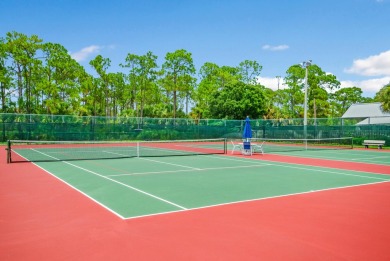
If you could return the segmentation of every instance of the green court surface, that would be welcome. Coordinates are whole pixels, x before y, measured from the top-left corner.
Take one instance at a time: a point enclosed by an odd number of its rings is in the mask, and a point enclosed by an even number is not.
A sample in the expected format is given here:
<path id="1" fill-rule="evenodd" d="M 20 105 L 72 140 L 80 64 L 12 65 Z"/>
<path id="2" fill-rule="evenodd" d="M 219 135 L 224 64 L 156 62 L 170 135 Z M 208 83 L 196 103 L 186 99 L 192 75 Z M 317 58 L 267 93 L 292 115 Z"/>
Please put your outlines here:
<path id="1" fill-rule="evenodd" d="M 313 158 L 323 159 L 344 161 L 366 163 L 388 165 L 390 165 L 390 151 L 384 150 L 376 150 L 368 149 L 370 150 L 360 149 L 350 149 L 334 150 L 331 149 L 327 150 L 317 150 L 303 151 L 305 150 L 298 151 L 278 152 L 274 154 Z M 267 153 L 266 149 L 264 153 Z"/>
<path id="2" fill-rule="evenodd" d="M 33 163 L 69 185 L 113 213 L 122 218 L 131 218 L 214 206 L 218 205 L 277 197 L 322 190 L 332 189 L 390 181 L 390 176 L 363 172 L 281 163 L 269 162 L 251 157 L 232 157 L 224 155 L 196 155 L 190 156 L 155 157 L 139 157 L 120 159 L 88 160 L 41 162 Z M 371 157 L 371 162 L 383 154 L 370 155 L 362 151 L 340 150 L 331 152 L 322 158 L 333 157 L 340 160 L 345 156 L 348 160 L 359 159 L 360 162 Z M 384 160 L 385 164 L 390 164 L 389 159 L 390 153 Z"/>

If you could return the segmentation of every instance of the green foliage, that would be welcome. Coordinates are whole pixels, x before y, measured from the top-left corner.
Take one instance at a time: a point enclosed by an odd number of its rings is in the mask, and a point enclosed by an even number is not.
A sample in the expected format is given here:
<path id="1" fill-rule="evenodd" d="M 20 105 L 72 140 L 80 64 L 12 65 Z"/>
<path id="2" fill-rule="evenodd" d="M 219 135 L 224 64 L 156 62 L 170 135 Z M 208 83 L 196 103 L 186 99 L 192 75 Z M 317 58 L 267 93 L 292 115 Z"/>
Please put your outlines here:
<path id="1" fill-rule="evenodd" d="M 225 67 L 220 67 L 213 63 L 205 63 L 200 70 L 200 74 L 201 80 L 195 93 L 194 98 L 196 105 L 193 111 L 193 118 L 209 118 L 213 116 L 210 112 L 210 103 L 213 99 L 213 93 L 223 89 L 226 84 L 234 84 L 239 80 L 236 74 L 236 70 L 234 68 L 223 66 Z"/>
<path id="2" fill-rule="evenodd" d="M 213 93 L 213 99 L 210 104 L 210 111 L 211 115 L 215 118 L 238 119 L 243 119 L 247 116 L 254 118 L 260 118 L 264 114 L 266 110 L 265 103 L 266 100 L 263 88 L 258 85 L 251 85 L 238 82 L 238 83 L 225 86 L 221 91 L 217 91 Z"/>
<path id="3" fill-rule="evenodd" d="M 29 37 L 23 34 L 15 32 L 10 32 L 6 34 L 5 49 L 12 62 L 7 68 L 14 79 L 12 83 L 16 88 L 18 93 L 17 104 L 17 110 L 20 112 L 32 113 L 34 109 L 34 105 L 38 102 L 34 99 L 37 93 L 36 88 L 36 83 L 40 80 L 39 73 L 42 63 L 37 56 L 37 52 L 41 47 L 42 40 L 35 35 Z"/>
<path id="4" fill-rule="evenodd" d="M 256 61 L 245 60 L 239 64 L 238 70 L 239 70 L 243 82 L 249 84 L 256 84 L 257 82 L 257 77 L 259 77 L 262 69 L 262 66 Z"/>
<path id="5" fill-rule="evenodd" d="M 129 85 L 130 89 L 129 96 L 130 101 L 129 103 L 132 108 L 138 112 L 140 117 L 144 116 L 145 107 L 155 104 L 158 100 L 159 93 L 155 81 L 158 74 L 157 70 L 158 66 L 156 61 L 158 57 L 151 52 L 146 52 L 148 53 L 144 55 L 128 54 L 126 58 L 126 63 L 121 67 L 129 68 L 129 74 L 128 78 L 130 83 Z"/>
<path id="6" fill-rule="evenodd" d="M 252 118 L 269 119 L 303 118 L 305 68 L 295 64 L 288 68 L 284 81 L 287 88 L 274 91 L 258 84 L 258 79 L 263 68 L 259 62 L 252 60 L 244 60 L 236 66 L 228 66 L 207 62 L 199 69 L 199 79 L 195 78 L 196 71 L 191 53 L 183 48 L 167 54 L 161 66 L 157 63 L 158 57 L 150 51 L 142 55 L 128 53 L 121 65 L 126 72 L 110 72 L 111 60 L 98 55 L 89 62 L 96 73 L 92 75 L 88 74 L 82 66 L 70 56 L 68 51 L 61 44 L 45 42 L 36 35 L 29 36 L 16 32 L 9 32 L 0 41 L 0 112 L 6 112 L 48 114 L 62 114 L 88 116 L 123 116 L 146 117 L 190 117 L 197 120 L 206 118 L 243 119 L 248 115 Z M 362 90 L 356 87 L 340 88 L 340 83 L 334 75 L 326 73 L 317 65 L 308 66 L 308 117 L 312 118 L 341 116 L 350 105 L 359 102 L 373 102 L 371 98 L 362 97 Z M 381 102 L 384 110 L 390 111 L 389 85 L 385 85 L 374 99 Z"/>
<path id="7" fill-rule="evenodd" d="M 331 103 L 332 111 L 331 116 L 336 117 L 341 117 L 352 104 L 365 102 L 364 98 L 362 96 L 362 91 L 360 88 L 356 87 L 347 87 L 336 91 L 334 94 L 331 94 Z"/>
<path id="8" fill-rule="evenodd" d="M 381 88 L 379 92 L 376 94 L 375 99 L 376 100 L 380 102 L 381 102 L 382 106 L 381 106 L 384 111 L 389 112 L 390 112 L 390 83 Z"/>
<path id="9" fill-rule="evenodd" d="M 181 49 L 176 51 L 172 53 L 167 53 L 164 64 L 162 66 L 162 73 L 163 77 L 162 82 L 162 86 L 167 94 L 167 99 L 173 106 L 173 118 L 176 118 L 176 114 L 179 108 L 178 104 L 181 99 L 188 105 L 188 98 L 191 97 L 194 91 L 195 79 L 191 76 L 195 74 L 195 69 L 191 53 L 190 53 L 185 50 Z"/>
<path id="10" fill-rule="evenodd" d="M 332 110 L 329 93 L 332 93 L 340 88 L 340 83 L 334 75 L 325 73 L 319 66 L 313 64 L 307 67 L 308 73 L 308 87 L 307 91 L 308 103 L 308 117 L 316 118 L 319 117 L 327 117 L 331 116 L 335 109 Z M 282 108 L 286 111 L 288 106 L 290 113 L 287 118 L 303 117 L 304 99 L 304 92 L 306 69 L 299 65 L 293 65 L 286 71 L 287 75 L 284 81 L 288 84 L 288 89 L 286 89 L 286 95 L 282 95 L 284 96 Z"/>
<path id="11" fill-rule="evenodd" d="M 11 72 L 6 66 L 7 56 L 8 56 L 4 39 L 0 38 L 0 95 L 1 111 L 6 112 L 12 111 L 12 107 L 14 107 L 14 104 L 12 103 L 10 94 L 12 78 Z"/>

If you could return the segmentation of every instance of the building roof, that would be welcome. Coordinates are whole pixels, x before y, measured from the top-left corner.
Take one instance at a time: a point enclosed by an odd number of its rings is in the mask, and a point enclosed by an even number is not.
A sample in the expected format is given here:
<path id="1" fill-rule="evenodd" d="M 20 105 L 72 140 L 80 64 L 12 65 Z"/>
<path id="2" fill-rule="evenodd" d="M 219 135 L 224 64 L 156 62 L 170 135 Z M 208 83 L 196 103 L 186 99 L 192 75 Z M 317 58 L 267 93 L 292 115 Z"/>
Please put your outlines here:
<path id="1" fill-rule="evenodd" d="M 376 117 L 372 118 L 367 118 L 362 121 L 361 121 L 355 125 L 359 125 L 376 124 L 381 124 L 379 125 L 387 124 L 385 125 L 390 124 L 390 117 Z"/>
<path id="2" fill-rule="evenodd" d="M 381 117 L 385 116 L 390 117 L 390 113 L 383 112 L 381 108 L 381 103 L 364 103 L 360 104 L 354 104 L 349 107 L 342 117 L 343 118 L 358 118 L 377 117 Z"/>

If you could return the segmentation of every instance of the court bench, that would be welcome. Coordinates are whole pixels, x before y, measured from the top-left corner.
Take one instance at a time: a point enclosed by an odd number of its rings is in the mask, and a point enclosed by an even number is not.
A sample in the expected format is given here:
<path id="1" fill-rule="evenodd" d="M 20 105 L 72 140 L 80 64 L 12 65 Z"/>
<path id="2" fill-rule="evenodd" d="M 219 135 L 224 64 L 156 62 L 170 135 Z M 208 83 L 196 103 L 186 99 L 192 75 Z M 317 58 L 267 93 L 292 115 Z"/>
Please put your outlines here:
<path id="1" fill-rule="evenodd" d="M 385 145 L 385 141 L 383 140 L 364 140 L 363 144 L 361 144 L 365 146 L 366 149 L 367 147 L 371 145 L 378 146 L 378 149 L 383 149 L 381 148 Z"/>

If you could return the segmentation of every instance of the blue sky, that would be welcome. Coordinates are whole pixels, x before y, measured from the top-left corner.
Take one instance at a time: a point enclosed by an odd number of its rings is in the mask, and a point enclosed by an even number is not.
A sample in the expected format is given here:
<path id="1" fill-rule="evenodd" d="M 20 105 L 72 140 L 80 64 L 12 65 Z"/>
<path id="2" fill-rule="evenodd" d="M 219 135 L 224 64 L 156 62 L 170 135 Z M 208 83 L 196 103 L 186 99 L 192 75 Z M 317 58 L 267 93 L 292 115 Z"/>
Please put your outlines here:
<path id="1" fill-rule="evenodd" d="M 112 0 L 108 1 L 92 0 L 3 0 L 0 4 L 0 37 L 4 37 L 7 32 L 15 31 L 29 35 L 36 34 L 46 42 L 60 43 L 90 72 L 89 61 L 99 54 L 111 60 L 111 72 L 120 71 L 119 63 L 123 63 L 128 53 L 143 54 L 150 50 L 158 56 L 161 65 L 167 52 L 184 49 L 192 53 L 197 70 L 206 62 L 212 62 L 219 65 L 236 66 L 243 60 L 255 60 L 263 66 L 260 82 L 268 87 L 275 89 L 278 85 L 275 76 L 284 76 L 289 66 L 309 60 L 321 67 L 323 71 L 335 74 L 343 86 L 357 86 L 362 88 L 365 96 L 371 97 L 384 85 L 390 82 L 390 0 L 268 0 L 159 0 Z"/>

